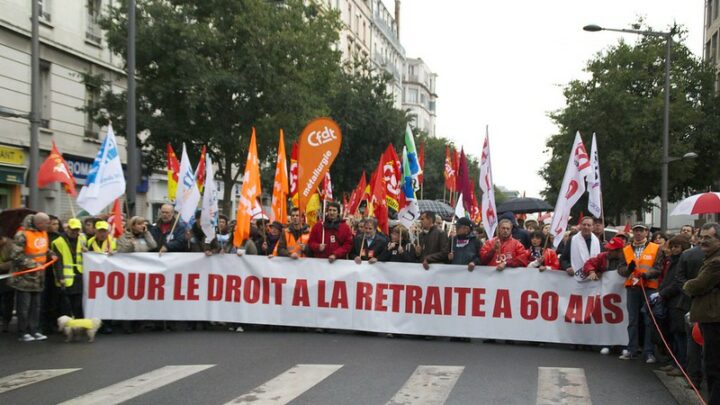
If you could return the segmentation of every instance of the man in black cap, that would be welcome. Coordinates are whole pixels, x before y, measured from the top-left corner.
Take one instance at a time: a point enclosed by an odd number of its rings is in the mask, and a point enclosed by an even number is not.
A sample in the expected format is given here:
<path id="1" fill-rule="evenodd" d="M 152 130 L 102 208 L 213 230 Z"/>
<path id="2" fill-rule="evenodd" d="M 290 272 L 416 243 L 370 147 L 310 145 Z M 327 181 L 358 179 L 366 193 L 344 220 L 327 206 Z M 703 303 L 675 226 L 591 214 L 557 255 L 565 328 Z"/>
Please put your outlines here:
<path id="1" fill-rule="evenodd" d="M 473 223 L 467 218 L 463 217 L 456 220 L 456 231 L 455 235 L 451 240 L 451 249 L 448 255 L 448 260 L 451 264 L 468 265 L 468 271 L 473 271 L 476 265 L 480 265 L 480 259 L 479 254 L 481 245 L 473 231 Z"/>

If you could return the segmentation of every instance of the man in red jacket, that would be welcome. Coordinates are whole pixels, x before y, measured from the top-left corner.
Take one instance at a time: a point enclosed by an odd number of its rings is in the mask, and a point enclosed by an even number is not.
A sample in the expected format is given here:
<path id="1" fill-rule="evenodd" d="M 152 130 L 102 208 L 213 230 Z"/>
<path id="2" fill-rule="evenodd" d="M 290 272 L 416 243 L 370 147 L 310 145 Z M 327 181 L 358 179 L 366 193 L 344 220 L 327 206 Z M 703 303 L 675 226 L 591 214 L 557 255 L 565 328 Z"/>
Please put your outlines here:
<path id="1" fill-rule="evenodd" d="M 480 254 L 481 264 L 486 265 L 497 265 L 496 270 L 501 271 L 508 267 L 527 267 L 529 262 L 529 256 L 527 251 L 520 241 L 512 238 L 512 222 L 508 219 L 501 219 L 498 225 L 498 236 L 487 241 L 481 249 Z"/>
<path id="2" fill-rule="evenodd" d="M 327 258 L 331 264 L 337 259 L 346 259 L 348 254 L 352 248 L 353 235 L 351 229 L 343 220 L 339 218 L 340 205 L 336 202 L 329 202 L 327 203 L 325 220 L 314 225 L 311 231 L 308 244 L 314 258 Z"/>

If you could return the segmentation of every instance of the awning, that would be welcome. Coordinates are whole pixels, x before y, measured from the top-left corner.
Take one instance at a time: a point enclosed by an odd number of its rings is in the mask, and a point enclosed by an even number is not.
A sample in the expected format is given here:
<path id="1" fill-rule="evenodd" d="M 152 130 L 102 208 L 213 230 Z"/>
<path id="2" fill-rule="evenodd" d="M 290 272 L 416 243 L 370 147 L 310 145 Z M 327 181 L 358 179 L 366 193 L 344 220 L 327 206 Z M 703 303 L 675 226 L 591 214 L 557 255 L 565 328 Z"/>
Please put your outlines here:
<path id="1" fill-rule="evenodd" d="M 15 184 L 20 185 L 24 184 L 25 172 L 26 169 L 24 167 L 20 167 L 8 166 L 0 165 L 0 184 Z"/>

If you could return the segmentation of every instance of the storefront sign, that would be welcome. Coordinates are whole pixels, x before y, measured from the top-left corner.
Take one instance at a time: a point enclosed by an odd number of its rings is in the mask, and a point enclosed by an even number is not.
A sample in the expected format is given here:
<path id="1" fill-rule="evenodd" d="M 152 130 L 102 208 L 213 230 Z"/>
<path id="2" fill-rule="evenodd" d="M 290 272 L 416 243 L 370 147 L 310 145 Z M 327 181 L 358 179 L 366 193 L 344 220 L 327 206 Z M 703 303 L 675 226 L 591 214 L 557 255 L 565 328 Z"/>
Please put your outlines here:
<path id="1" fill-rule="evenodd" d="M 4 164 L 19 165 L 24 165 L 25 161 L 25 154 L 22 149 L 6 146 L 0 146 L 0 163 Z"/>

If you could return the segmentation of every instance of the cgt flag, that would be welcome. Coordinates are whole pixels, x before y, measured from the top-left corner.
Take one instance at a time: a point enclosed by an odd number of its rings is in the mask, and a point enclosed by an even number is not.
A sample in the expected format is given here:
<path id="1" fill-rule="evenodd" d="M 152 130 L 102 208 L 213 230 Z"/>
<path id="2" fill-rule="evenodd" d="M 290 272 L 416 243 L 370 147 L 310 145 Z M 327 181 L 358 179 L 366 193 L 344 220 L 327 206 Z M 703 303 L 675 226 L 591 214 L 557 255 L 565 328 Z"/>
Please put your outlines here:
<path id="1" fill-rule="evenodd" d="M 96 215 L 100 212 L 117 198 L 124 194 L 126 188 L 126 184 L 118 151 L 116 139 L 111 125 L 109 125 L 107 134 L 102 144 L 88 173 L 85 185 L 81 190 L 77 199 L 77 204 L 91 215 Z"/>
<path id="2" fill-rule="evenodd" d="M 550 230 L 554 237 L 553 245 L 556 249 L 562 239 L 562 236 L 567 226 L 571 209 L 586 190 L 585 179 L 592 174 L 592 170 L 590 160 L 582 141 L 579 131 L 576 134 L 568 161 L 563 181 L 555 208 Z"/>
<path id="3" fill-rule="evenodd" d="M 448 146 L 446 146 L 446 154 L 444 166 L 444 170 L 445 188 L 449 191 L 455 191 L 456 181 L 456 174 L 451 158 L 450 150 Z"/>
<path id="4" fill-rule="evenodd" d="M 58 150 L 54 141 L 52 141 L 52 148 L 50 154 L 40 167 L 38 171 L 37 182 L 39 188 L 42 188 L 53 182 L 58 182 L 62 184 L 65 191 L 73 197 L 77 195 L 76 188 L 76 184 L 74 178 L 71 173 L 68 165 Z"/>
<path id="5" fill-rule="evenodd" d="M 329 118 L 324 117 L 313 120 L 308 124 L 300 135 L 298 155 L 298 206 L 301 212 L 305 212 L 310 198 L 317 188 L 337 156 L 342 142 L 342 135 L 338 124 Z"/>
<path id="6" fill-rule="evenodd" d="M 206 145 L 203 146 L 201 150 L 200 159 L 195 171 L 195 176 L 199 192 L 202 193 L 204 188 L 206 172 Z"/>
<path id="7" fill-rule="evenodd" d="M 381 157 L 381 163 L 384 182 L 385 182 L 387 191 L 386 198 L 388 208 L 398 212 L 400 208 L 401 192 L 400 193 L 401 163 L 391 143 L 389 144 Z"/>

